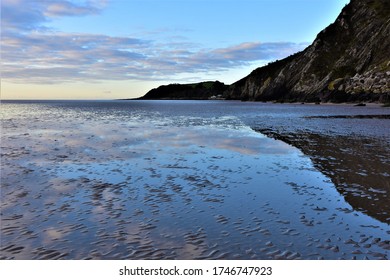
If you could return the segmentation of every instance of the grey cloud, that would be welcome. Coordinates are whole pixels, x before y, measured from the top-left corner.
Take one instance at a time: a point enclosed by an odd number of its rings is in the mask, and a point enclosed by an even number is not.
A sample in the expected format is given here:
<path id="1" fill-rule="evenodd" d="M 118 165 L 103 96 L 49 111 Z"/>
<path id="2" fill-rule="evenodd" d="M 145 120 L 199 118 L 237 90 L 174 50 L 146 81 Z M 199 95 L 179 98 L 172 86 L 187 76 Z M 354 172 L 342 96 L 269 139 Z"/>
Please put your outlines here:
<path id="1" fill-rule="evenodd" d="M 175 66 L 183 71 L 191 69 L 190 72 L 195 70 L 203 72 L 229 69 L 233 67 L 240 67 L 249 65 L 256 61 L 270 61 L 282 58 L 301 50 L 309 44 L 299 44 L 287 42 L 275 43 L 269 43 L 249 42 L 225 48 L 202 50 L 191 52 L 184 50 L 175 50 L 170 53 L 172 61 L 176 61 Z"/>
<path id="2" fill-rule="evenodd" d="M 147 56 L 141 52 L 143 48 L 149 44 L 148 41 L 126 38 L 121 38 L 99 35 L 65 34 L 39 34 L 35 33 L 21 36 L 8 33 L 3 42 L 2 55 L 3 59 L 2 64 L 2 77 L 8 79 L 18 82 L 36 82 L 41 83 L 47 76 L 47 81 L 51 83 L 54 81 L 66 81 L 88 79 L 94 80 L 105 79 L 128 79 L 127 71 L 137 71 L 133 68 L 141 61 L 147 59 Z"/>
<path id="3" fill-rule="evenodd" d="M 188 41 L 181 37 L 168 37 L 164 40 L 155 41 L 136 38 L 90 34 L 57 32 L 44 26 L 52 16 L 77 16 L 97 13 L 105 1 L 84 1 L 82 5 L 66 0 L 41 0 L 37 1 L 15 0 L 2 0 L 2 46 L 1 50 L 2 60 L 2 78 L 8 81 L 19 83 L 55 83 L 77 81 L 119 80 L 152 80 L 171 79 L 180 74 L 190 74 L 195 77 L 202 73 L 213 71 L 223 71 L 236 67 L 246 66 L 256 61 L 269 61 L 281 58 L 303 49 L 308 44 L 248 42 L 224 48 L 212 49 L 201 49 L 199 45 Z"/>
<path id="4" fill-rule="evenodd" d="M 288 43 L 248 43 L 221 49 L 201 50 L 171 49 L 165 48 L 161 49 L 155 42 L 132 38 L 113 37 L 101 35 L 82 34 L 50 33 L 45 32 L 23 35 L 8 34 L 3 40 L 2 56 L 3 60 L 3 78 L 19 82 L 36 82 L 41 83 L 45 81 L 45 74 L 49 83 L 57 81 L 99 80 L 103 79 L 110 80 L 157 80 L 165 78 L 171 78 L 179 74 L 190 73 L 227 70 L 233 67 L 242 67 L 256 61 L 277 59 L 302 49 L 303 45 Z"/>
<path id="5" fill-rule="evenodd" d="M 20 31 L 37 30 L 46 30 L 50 29 L 44 25 L 50 21 L 50 17 L 67 16 L 81 16 L 99 13 L 104 6 L 105 1 L 102 0 L 98 1 L 85 1 L 81 4 L 66 0 L 2 0 L 0 2 L 2 14 L 1 17 L 1 25 L 2 29 L 11 29 Z"/>
<path id="6" fill-rule="evenodd" d="M 254 61 L 265 60 L 273 60 L 282 58 L 301 50 L 307 45 L 303 44 L 297 44 L 288 42 L 272 43 L 249 42 L 225 48 L 222 48 L 196 54 L 193 58 L 194 62 L 203 62 L 212 61 L 214 65 L 218 65 L 220 67 L 227 67 L 244 65 Z"/>
<path id="7" fill-rule="evenodd" d="M 101 10 L 102 2 L 93 1 L 86 1 L 85 3 L 81 4 L 72 3 L 71 1 L 66 1 L 62 0 L 54 1 L 50 0 L 44 12 L 46 16 L 80 16 L 99 13 Z"/>
<path id="8" fill-rule="evenodd" d="M 42 9 L 39 5 L 35 6 L 30 2 L 5 0 L 0 1 L 1 9 L 1 26 L 2 30 L 11 30 L 15 29 L 19 31 L 22 31 L 38 29 L 43 29 L 42 23 L 45 23 L 47 20 L 46 16 L 43 14 Z"/>

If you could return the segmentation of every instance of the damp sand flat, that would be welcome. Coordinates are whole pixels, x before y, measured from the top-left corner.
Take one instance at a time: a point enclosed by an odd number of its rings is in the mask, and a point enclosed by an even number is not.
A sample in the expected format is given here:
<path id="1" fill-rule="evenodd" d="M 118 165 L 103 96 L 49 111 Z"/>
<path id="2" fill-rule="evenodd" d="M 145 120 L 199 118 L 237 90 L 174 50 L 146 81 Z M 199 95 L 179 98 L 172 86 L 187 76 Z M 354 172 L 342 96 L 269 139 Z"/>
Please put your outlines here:
<path id="1" fill-rule="evenodd" d="M 355 134 L 358 140 L 368 136 L 379 141 L 382 149 L 388 151 L 388 120 L 381 119 L 376 129 L 373 118 L 360 123 L 359 134 L 351 123 L 362 120 L 341 119 L 343 126 L 335 126 L 333 118 L 308 119 L 304 116 L 335 115 L 339 106 L 295 106 L 232 102 L 114 101 L 98 102 L 55 101 L 49 102 L 2 102 L 1 109 L 2 118 L 1 149 L 1 259 L 389 259 L 390 239 L 389 215 L 385 208 L 375 214 L 352 202 L 340 188 L 331 172 L 333 165 L 324 170 L 313 158 L 313 153 L 326 160 L 326 154 L 300 150 L 282 141 L 269 138 L 257 131 L 269 129 L 291 133 L 323 127 L 319 134 Z M 368 201 L 367 195 L 373 192 L 372 202 L 380 200 L 382 205 L 388 205 L 387 185 L 370 186 L 365 182 L 359 195 Z M 386 114 L 385 108 L 348 108 L 351 114 Z M 389 159 L 385 156 L 382 160 L 385 167 L 369 171 L 386 178 L 385 169 Z M 343 174 L 338 166 L 332 172 Z"/>

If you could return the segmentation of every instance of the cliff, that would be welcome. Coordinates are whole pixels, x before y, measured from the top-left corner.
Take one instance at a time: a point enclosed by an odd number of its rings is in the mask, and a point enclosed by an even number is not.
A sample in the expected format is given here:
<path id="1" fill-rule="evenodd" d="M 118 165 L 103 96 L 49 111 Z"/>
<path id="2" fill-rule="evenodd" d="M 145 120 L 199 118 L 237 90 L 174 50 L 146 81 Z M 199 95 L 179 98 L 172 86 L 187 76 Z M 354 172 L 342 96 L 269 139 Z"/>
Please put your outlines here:
<path id="1" fill-rule="evenodd" d="M 349 4 L 345 6 L 335 22 L 319 33 L 313 43 L 303 51 L 294 55 L 255 70 L 248 76 L 231 85 L 224 95 L 227 99 L 256 100 L 266 101 L 270 100 L 291 101 L 329 101 L 336 102 L 359 101 L 372 101 L 389 102 L 390 96 L 390 0 L 352 0 Z"/>
<path id="2" fill-rule="evenodd" d="M 369 101 L 386 103 L 390 101 L 390 0 L 352 0 L 343 9 L 335 22 L 319 33 L 313 43 L 303 51 L 255 70 L 251 74 L 229 86 L 216 82 L 211 82 L 187 85 L 174 85 L 162 86 L 147 93 L 142 99 L 207 99 L 214 95 L 222 94 L 224 99 L 231 99 L 261 101 L 275 101 L 340 102 Z"/>

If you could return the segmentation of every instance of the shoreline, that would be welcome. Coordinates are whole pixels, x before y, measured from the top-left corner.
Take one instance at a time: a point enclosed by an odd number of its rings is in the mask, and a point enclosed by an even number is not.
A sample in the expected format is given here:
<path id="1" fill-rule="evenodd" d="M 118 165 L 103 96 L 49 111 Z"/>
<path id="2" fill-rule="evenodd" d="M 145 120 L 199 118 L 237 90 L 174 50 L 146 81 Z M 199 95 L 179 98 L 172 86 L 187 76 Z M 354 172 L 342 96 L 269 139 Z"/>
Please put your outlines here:
<path id="1" fill-rule="evenodd" d="M 369 106 L 370 107 L 390 107 L 388 103 L 372 102 L 363 102 L 359 101 L 353 102 L 344 102 L 340 103 L 332 102 L 322 102 L 318 103 L 314 102 L 295 102 L 275 101 L 277 100 L 271 101 L 260 101 L 250 100 L 228 99 L 174 99 L 168 98 L 154 99 L 132 98 L 127 99 L 117 99 L 115 100 L 130 101 L 149 101 L 147 100 L 154 101 L 237 101 L 245 103 L 252 103 L 275 104 L 281 104 L 304 105 L 342 105 L 349 105 L 359 107 Z"/>
<path id="2" fill-rule="evenodd" d="M 296 102 L 260 101 L 250 100 L 228 99 L 173 99 L 169 98 L 153 99 L 144 99 L 139 97 L 137 98 L 132 98 L 110 99 L 0 99 L 0 104 L 3 102 L 7 103 L 10 102 L 99 102 L 122 101 L 213 101 L 220 102 L 222 101 L 231 102 L 256 103 L 263 104 L 296 105 L 311 105 L 334 106 L 344 106 L 367 107 L 380 107 L 385 108 L 390 107 L 390 103 L 370 102 L 358 102 L 360 101 L 352 102 L 345 102 L 341 103 L 331 102 L 322 102 L 318 103 L 314 102 Z"/>

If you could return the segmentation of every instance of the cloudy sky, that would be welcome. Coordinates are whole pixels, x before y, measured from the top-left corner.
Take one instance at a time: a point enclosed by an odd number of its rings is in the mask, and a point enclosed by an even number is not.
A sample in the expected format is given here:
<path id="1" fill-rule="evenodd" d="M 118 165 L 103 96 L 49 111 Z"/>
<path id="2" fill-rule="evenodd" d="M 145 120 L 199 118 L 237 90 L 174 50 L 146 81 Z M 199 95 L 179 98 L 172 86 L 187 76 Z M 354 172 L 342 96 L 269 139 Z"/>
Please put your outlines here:
<path id="1" fill-rule="evenodd" d="M 162 84 L 195 82 L 209 80 L 217 80 L 230 84 L 250 73 L 255 68 L 302 50 L 315 39 L 317 33 L 335 20 L 342 8 L 350 0 L 122 0 L 1 0 L 1 99 L 106 99 L 139 97 L 152 88 Z"/>

